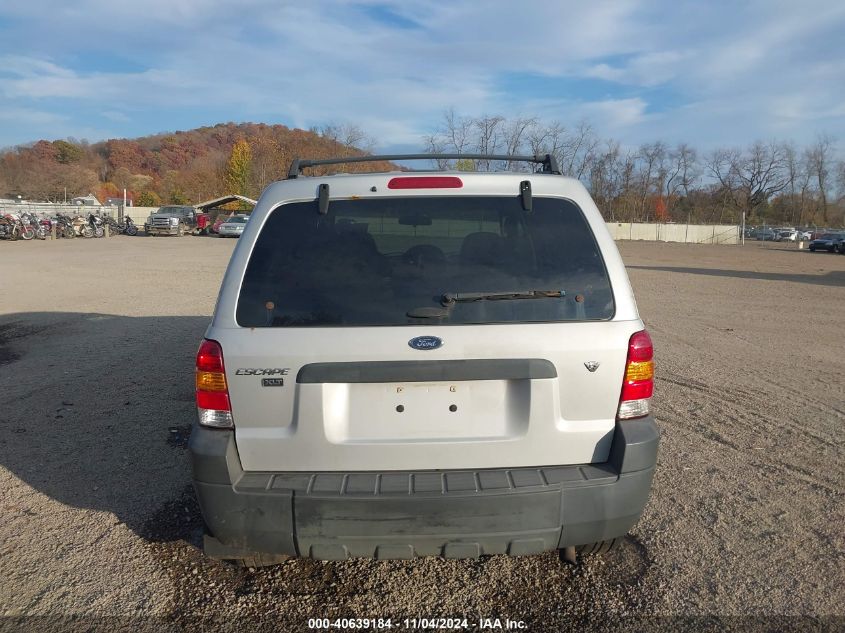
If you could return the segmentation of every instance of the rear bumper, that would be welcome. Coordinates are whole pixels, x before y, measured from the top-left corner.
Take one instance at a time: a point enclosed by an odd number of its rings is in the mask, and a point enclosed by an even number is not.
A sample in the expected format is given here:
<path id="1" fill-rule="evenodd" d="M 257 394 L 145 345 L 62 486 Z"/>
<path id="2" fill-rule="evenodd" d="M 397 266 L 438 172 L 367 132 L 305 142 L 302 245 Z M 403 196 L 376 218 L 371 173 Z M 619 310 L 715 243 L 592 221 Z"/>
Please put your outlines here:
<path id="1" fill-rule="evenodd" d="M 652 417 L 617 424 L 608 462 L 600 464 L 464 471 L 272 473 L 243 472 L 238 458 L 233 432 L 194 427 L 189 441 L 196 494 L 212 538 L 206 539 L 206 553 L 217 558 L 242 558 L 256 553 L 297 555 L 329 560 L 351 557 L 402 558 L 429 555 L 463 558 L 489 554 L 523 555 L 622 536 L 638 521 L 648 498 L 657 455 L 658 432 Z"/>

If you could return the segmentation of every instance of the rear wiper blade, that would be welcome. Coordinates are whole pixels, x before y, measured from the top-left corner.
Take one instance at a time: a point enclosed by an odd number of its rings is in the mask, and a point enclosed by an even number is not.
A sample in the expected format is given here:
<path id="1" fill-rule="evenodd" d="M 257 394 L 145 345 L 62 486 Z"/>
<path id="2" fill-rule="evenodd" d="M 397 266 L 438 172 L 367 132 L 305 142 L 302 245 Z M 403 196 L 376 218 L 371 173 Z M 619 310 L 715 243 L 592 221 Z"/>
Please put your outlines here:
<path id="1" fill-rule="evenodd" d="M 445 293 L 441 296 L 441 305 L 448 307 L 456 303 L 471 302 L 487 300 L 506 300 L 529 299 L 552 298 L 561 298 L 566 296 L 565 290 L 525 290 L 523 291 L 493 292 Z"/>
<path id="2" fill-rule="evenodd" d="M 567 293 L 563 290 L 527 290 L 523 291 L 493 292 L 443 293 L 440 300 L 442 307 L 433 307 L 429 306 L 414 308 L 407 312 L 408 317 L 420 319 L 439 318 L 447 318 L 452 308 L 458 303 L 492 300 L 507 300 L 553 298 L 563 298 Z"/>

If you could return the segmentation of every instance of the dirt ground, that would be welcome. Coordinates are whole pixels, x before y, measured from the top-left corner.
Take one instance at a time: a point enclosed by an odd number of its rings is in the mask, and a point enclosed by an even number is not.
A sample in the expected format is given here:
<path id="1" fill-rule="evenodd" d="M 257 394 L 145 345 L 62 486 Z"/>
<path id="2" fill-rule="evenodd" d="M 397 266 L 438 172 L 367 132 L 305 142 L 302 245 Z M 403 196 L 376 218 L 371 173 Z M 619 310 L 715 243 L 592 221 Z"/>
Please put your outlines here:
<path id="1" fill-rule="evenodd" d="M 115 237 L 110 239 L 0 244 L 0 617 L 0 629 L 62 630 L 71 626 L 126 630 L 205 629 L 306 631 L 309 617 L 392 618 L 397 631 L 406 617 L 467 617 L 470 627 L 484 617 L 521 621 L 528 632 L 586 629 L 623 615 L 628 625 L 719 630 L 727 626 L 784 630 L 836 630 L 845 627 L 845 478 L 843 456 L 845 397 L 845 256 L 799 251 L 795 247 L 752 242 L 744 247 L 621 242 L 642 315 L 655 342 L 657 370 L 654 410 L 663 436 L 654 487 L 646 512 L 621 549 L 573 568 L 561 565 L 555 555 L 463 561 L 440 560 L 319 562 L 297 559 L 267 570 L 235 568 L 204 559 L 197 547 L 202 527 L 190 488 L 186 441 L 194 413 L 192 376 L 195 350 L 213 311 L 216 291 L 235 241 L 191 237 L 162 239 Z"/>

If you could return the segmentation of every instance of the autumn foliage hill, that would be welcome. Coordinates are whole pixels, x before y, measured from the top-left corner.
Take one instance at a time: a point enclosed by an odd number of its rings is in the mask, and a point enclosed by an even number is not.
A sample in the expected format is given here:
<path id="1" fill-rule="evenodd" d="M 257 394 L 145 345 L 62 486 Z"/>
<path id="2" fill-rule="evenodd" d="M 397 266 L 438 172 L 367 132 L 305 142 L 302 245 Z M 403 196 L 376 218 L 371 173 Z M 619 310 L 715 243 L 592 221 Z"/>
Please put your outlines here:
<path id="1" fill-rule="evenodd" d="M 196 203 L 229 193 L 236 193 L 256 198 L 267 184 L 284 178 L 293 157 L 318 158 L 364 155 L 358 144 L 366 139 L 363 134 L 342 134 L 343 129 L 332 127 L 308 131 L 279 125 L 226 123 L 192 130 L 160 134 L 134 139 L 113 139 L 92 144 L 74 139 L 51 141 L 41 140 L 31 145 L 15 147 L 0 154 L 0 197 L 19 195 L 26 199 L 58 202 L 75 196 L 93 193 L 100 199 L 122 196 L 124 187 L 136 206 L 152 206 L 162 203 Z M 388 163 L 372 163 L 367 165 L 351 164 L 341 166 L 345 172 L 396 169 Z"/>

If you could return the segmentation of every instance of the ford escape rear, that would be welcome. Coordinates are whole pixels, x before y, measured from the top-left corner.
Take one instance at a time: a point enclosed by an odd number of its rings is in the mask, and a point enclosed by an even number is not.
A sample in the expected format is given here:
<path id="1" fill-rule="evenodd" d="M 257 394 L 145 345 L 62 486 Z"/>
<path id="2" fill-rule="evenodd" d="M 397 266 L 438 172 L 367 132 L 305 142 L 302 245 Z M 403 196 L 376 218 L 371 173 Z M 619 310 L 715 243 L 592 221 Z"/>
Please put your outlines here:
<path id="1" fill-rule="evenodd" d="M 580 182 L 560 176 L 552 157 L 509 157 L 543 164 L 537 173 L 406 172 L 300 177 L 301 168 L 333 161 L 295 161 L 288 179 L 266 188 L 231 258 L 211 324 L 197 356 L 197 422 L 190 440 L 195 488 L 208 529 L 206 552 L 215 557 L 270 562 L 278 556 L 407 558 L 429 554 L 460 558 L 491 554 L 529 554 L 555 549 L 602 550 L 636 523 L 649 495 L 659 437 L 648 407 L 653 385 L 652 345 L 639 317 L 622 261 L 594 203 Z"/>

